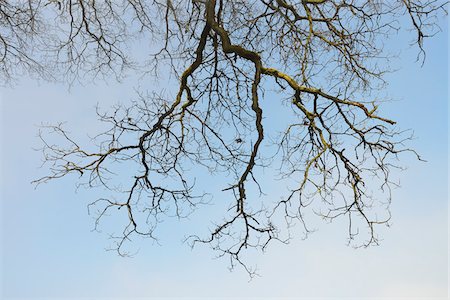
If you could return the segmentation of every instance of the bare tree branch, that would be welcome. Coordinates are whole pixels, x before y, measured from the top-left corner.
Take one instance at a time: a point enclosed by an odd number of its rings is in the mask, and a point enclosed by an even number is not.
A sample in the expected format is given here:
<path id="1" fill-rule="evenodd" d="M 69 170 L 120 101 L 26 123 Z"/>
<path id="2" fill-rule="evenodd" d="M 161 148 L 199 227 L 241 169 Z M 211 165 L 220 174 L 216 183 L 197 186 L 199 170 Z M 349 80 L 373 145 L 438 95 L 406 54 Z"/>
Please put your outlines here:
<path id="1" fill-rule="evenodd" d="M 207 200 L 205 192 L 197 188 L 199 176 L 189 174 L 188 167 L 199 168 L 210 174 L 224 174 L 223 191 L 210 191 L 218 199 L 224 198 L 229 201 L 230 208 L 206 237 L 194 235 L 187 239 L 192 245 L 206 243 L 230 260 L 231 266 L 242 265 L 252 276 L 255 270 L 246 263 L 243 255 L 250 248 L 264 250 L 274 239 L 286 243 L 292 238 L 289 229 L 293 222 L 300 222 L 306 234 L 311 232 L 305 218 L 306 208 L 327 221 L 340 217 L 347 217 L 349 241 L 355 246 L 367 246 L 378 243 L 376 226 L 389 223 L 391 188 L 395 186 L 390 177 L 401 153 L 408 152 L 421 157 L 406 145 L 411 136 L 395 127 L 396 121 L 380 112 L 376 94 L 385 85 L 384 74 L 389 71 L 389 56 L 382 43 L 399 30 L 402 16 L 408 17 L 419 52 L 418 59 L 424 58 L 424 39 L 438 33 L 437 19 L 446 12 L 446 2 L 434 0 L 421 1 L 405 0 L 394 1 L 312 0 L 295 1 L 281 0 L 232 1 L 224 0 L 187 1 L 167 0 L 125 0 L 121 1 L 51 0 L 45 1 L 0 1 L 0 53 L 1 75 L 4 83 L 25 72 L 48 78 L 64 79 L 70 81 L 101 76 L 122 78 L 127 70 L 134 70 L 155 76 L 167 72 L 178 79 L 176 88 L 167 92 L 158 91 L 138 97 L 131 105 L 114 107 L 109 113 L 97 111 L 99 119 L 109 125 L 109 129 L 97 135 L 90 145 L 80 145 L 60 124 L 43 126 L 41 135 L 44 163 L 51 172 L 33 183 L 39 184 L 74 173 L 89 187 L 102 186 L 114 195 L 95 200 L 89 210 L 96 215 L 95 227 L 109 213 L 126 220 L 121 236 L 113 235 L 118 253 L 125 255 L 124 245 L 135 236 L 156 238 L 154 232 L 163 216 L 185 217 Z M 282 198 L 258 206 L 266 187 L 261 181 L 262 169 L 278 165 L 279 175 L 286 189 Z M 276 121 L 268 121 L 266 101 L 274 101 L 283 113 Z M 144 61 L 133 54 L 133 44 L 148 42 Z M 275 89 L 277 97 L 269 100 L 266 94 Z M 279 132 L 273 128 L 275 123 L 285 127 Z"/>

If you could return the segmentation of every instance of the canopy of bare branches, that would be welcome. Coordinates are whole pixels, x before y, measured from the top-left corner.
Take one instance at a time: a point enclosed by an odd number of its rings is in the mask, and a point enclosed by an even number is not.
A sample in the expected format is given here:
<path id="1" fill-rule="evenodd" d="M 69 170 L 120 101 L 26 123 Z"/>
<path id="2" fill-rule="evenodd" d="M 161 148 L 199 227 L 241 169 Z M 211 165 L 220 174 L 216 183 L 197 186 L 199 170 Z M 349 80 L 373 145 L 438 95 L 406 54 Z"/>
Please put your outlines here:
<path id="1" fill-rule="evenodd" d="M 100 185 L 115 192 L 94 202 L 92 209 L 98 213 L 98 223 L 104 215 L 126 210 L 127 223 L 115 246 L 121 255 L 124 243 L 139 235 L 153 237 L 159 220 L 166 215 L 184 216 L 205 201 L 207 193 L 215 194 L 211 201 L 228 201 L 230 207 L 207 236 L 193 236 L 188 239 L 191 244 L 208 243 L 222 255 L 229 257 L 232 265 L 239 263 L 252 272 L 242 259 L 242 253 L 249 248 L 265 249 L 273 240 L 288 241 L 286 230 L 294 221 L 302 224 L 305 232 L 310 231 L 303 217 L 308 208 L 329 221 L 340 216 L 348 218 L 348 233 L 351 241 L 358 233 L 362 236 L 357 245 L 377 244 L 376 225 L 388 223 L 390 217 L 388 209 L 378 216 L 376 207 L 386 207 L 390 200 L 390 173 L 400 152 L 410 151 L 402 143 L 408 138 L 394 127 L 395 121 L 379 113 L 377 99 L 372 97 L 374 91 L 384 85 L 383 75 L 388 70 L 388 56 L 382 44 L 406 24 L 417 46 L 420 60 L 424 59 L 423 44 L 425 38 L 437 33 L 436 19 L 445 13 L 445 2 L 432 0 L 304 0 L 300 1 L 282 0 L 153 0 L 96 1 L 92 0 L 0 1 L 0 75 L 4 84 L 25 73 L 49 79 L 75 81 L 82 77 L 122 77 L 128 70 L 177 78 L 172 90 L 163 92 L 154 87 L 146 87 L 153 92 L 138 97 L 131 105 L 113 108 L 110 113 L 98 113 L 101 120 L 110 125 L 110 129 L 96 136 L 94 150 L 77 142 L 59 125 L 46 127 L 42 135 L 44 159 L 51 173 L 35 182 L 40 183 L 74 173 L 92 187 Z M 285 180 L 285 188 L 277 199 L 268 199 L 263 206 L 256 205 L 265 188 L 259 184 L 263 169 L 269 166 L 279 171 L 278 179 Z M 197 190 L 196 177 L 188 172 L 190 168 L 213 174 L 223 174 L 223 189 L 214 191 Z M 278 121 L 285 128 L 275 134 L 263 110 L 265 100 L 274 102 L 285 110 Z M 138 44 L 146 47 L 145 59 L 137 59 L 132 50 Z M 65 141 L 56 144 L 48 140 L 53 133 Z M 114 173 L 116 166 L 125 166 L 128 172 Z M 264 97 L 270 92 L 277 97 Z"/>

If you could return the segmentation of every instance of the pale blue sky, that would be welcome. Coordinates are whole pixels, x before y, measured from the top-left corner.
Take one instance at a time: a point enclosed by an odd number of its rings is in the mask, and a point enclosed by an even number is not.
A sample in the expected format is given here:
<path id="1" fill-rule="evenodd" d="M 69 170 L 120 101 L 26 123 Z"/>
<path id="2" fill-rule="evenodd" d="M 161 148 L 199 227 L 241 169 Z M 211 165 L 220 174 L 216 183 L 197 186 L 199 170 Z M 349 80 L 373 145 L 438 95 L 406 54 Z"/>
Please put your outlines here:
<path id="1" fill-rule="evenodd" d="M 403 128 L 413 128 L 417 139 L 411 143 L 428 162 L 418 162 L 407 156 L 402 161 L 409 169 L 399 175 L 402 187 L 395 190 L 392 208 L 393 226 L 389 229 L 381 229 L 382 246 L 356 250 L 346 246 L 346 220 L 320 225 L 318 231 L 305 241 L 295 239 L 289 246 L 273 244 L 264 255 L 260 254 L 255 258 L 261 276 L 249 282 L 247 274 L 239 269 L 229 273 L 227 260 L 213 260 L 215 253 L 205 247 L 192 250 L 180 241 L 185 234 L 202 227 L 198 220 L 201 215 L 193 215 L 193 222 L 169 220 L 160 227 L 161 247 L 147 240 L 136 242 L 139 253 L 133 258 L 121 258 L 114 252 L 105 252 L 108 242 L 106 234 L 91 232 L 93 223 L 85 206 L 99 195 L 95 192 L 80 190 L 75 194 L 74 177 L 68 178 L 42 185 L 36 191 L 29 182 L 45 172 L 39 168 L 40 154 L 32 150 L 38 144 L 36 124 L 65 120 L 72 132 L 82 138 L 98 126 L 93 108 L 98 101 L 103 108 L 119 101 L 127 101 L 133 97 L 132 78 L 120 84 L 116 82 L 74 85 L 69 92 L 67 86 L 50 83 L 37 83 L 28 79 L 20 80 L 15 87 L 1 90 L 1 244 L 2 299 L 66 298 L 88 297 L 92 299 L 100 298 L 163 297 L 292 297 L 448 297 L 448 168 L 448 120 L 447 93 L 448 79 L 447 24 L 442 23 L 444 31 L 426 42 L 427 56 L 426 64 L 422 67 L 415 62 L 416 48 L 408 49 L 405 45 L 396 65 L 402 70 L 387 76 L 390 86 L 386 92 L 396 101 L 385 104 L 384 111 Z M 274 185 L 270 189 L 274 191 L 282 187 Z M 402 35 L 397 41 L 406 42 Z"/>

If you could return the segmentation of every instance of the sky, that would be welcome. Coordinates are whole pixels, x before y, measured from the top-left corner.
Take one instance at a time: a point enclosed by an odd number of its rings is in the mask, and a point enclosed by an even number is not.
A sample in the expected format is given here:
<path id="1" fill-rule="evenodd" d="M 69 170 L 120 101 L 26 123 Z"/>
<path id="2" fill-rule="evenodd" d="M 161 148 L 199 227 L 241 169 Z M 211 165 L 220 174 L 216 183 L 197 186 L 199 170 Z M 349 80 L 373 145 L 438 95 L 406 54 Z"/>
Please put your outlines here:
<path id="1" fill-rule="evenodd" d="M 346 246 L 346 224 L 343 219 L 329 224 L 321 223 L 317 231 L 306 240 L 295 239 L 288 245 L 272 244 L 268 251 L 255 257 L 260 276 L 250 281 L 247 273 L 238 268 L 230 273 L 227 260 L 215 259 L 215 253 L 206 247 L 191 248 L 182 242 L 183 234 L 203 225 L 194 222 L 169 220 L 162 224 L 160 246 L 149 240 L 135 242 L 139 252 L 132 258 L 119 257 L 115 252 L 105 250 L 109 245 L 106 232 L 92 232 L 93 221 L 85 206 L 98 196 L 95 192 L 74 188 L 74 176 L 43 185 L 36 189 L 29 183 L 46 172 L 40 168 L 41 154 L 33 149 L 39 146 L 37 134 L 39 124 L 66 121 L 73 134 L 83 137 L 98 125 L 93 107 L 98 103 L 105 107 L 118 101 L 129 101 L 133 96 L 132 78 L 121 83 L 100 81 L 71 86 L 22 78 L 14 87 L 2 88 L 0 93 L 1 221 L 1 296 L 5 299 L 46 299 L 50 298 L 127 299 L 137 297 L 185 299 L 200 297 L 223 299 L 280 298 L 346 299 L 352 297 L 392 298 L 433 297 L 446 299 L 448 294 L 448 90 L 448 26 L 442 21 L 443 32 L 425 42 L 427 57 L 424 67 L 414 61 L 418 49 L 406 47 L 408 40 L 405 36 L 398 36 L 395 43 L 403 45 L 396 66 L 400 71 L 386 76 L 390 84 L 386 92 L 394 101 L 385 104 L 384 110 L 404 128 L 413 128 L 416 137 L 412 144 L 427 162 L 419 162 L 408 156 L 401 162 L 409 168 L 398 176 L 402 187 L 395 190 L 391 210 L 393 216 L 391 228 L 380 230 L 383 238 L 380 246 L 358 249 Z M 274 185 L 271 189 L 276 190 L 283 187 Z"/>

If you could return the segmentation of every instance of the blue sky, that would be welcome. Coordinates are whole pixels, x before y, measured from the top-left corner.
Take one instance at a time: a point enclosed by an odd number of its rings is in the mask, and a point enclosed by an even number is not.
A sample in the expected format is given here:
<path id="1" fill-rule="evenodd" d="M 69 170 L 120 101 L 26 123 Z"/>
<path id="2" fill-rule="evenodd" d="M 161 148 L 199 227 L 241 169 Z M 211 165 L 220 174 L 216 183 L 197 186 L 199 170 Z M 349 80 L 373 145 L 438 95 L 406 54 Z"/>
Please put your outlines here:
<path id="1" fill-rule="evenodd" d="M 69 90 L 65 85 L 22 79 L 14 87 L 1 89 L 1 257 L 2 295 L 4 299 L 76 298 L 189 297 L 305 297 L 447 297 L 448 289 L 448 105 L 448 37 L 447 24 L 442 23 L 443 32 L 426 42 L 427 60 L 423 67 L 415 62 L 416 48 L 401 47 L 402 51 L 395 65 L 401 68 L 397 73 L 388 75 L 389 86 L 387 92 L 394 101 L 385 104 L 383 110 L 403 128 L 414 128 L 416 139 L 411 143 L 428 162 L 424 163 L 407 156 L 401 161 L 409 168 L 399 175 L 402 187 L 394 191 L 394 199 L 391 209 L 393 216 L 393 226 L 380 232 L 383 238 L 381 246 L 355 250 L 346 246 L 346 220 L 319 225 L 319 230 L 304 241 L 297 239 L 286 245 L 273 244 L 266 253 L 255 257 L 260 275 L 249 283 L 247 274 L 239 269 L 229 273 L 227 260 L 213 259 L 215 254 L 205 246 L 192 250 L 181 242 L 184 233 L 203 226 L 197 222 L 167 220 L 160 231 L 161 245 L 157 245 L 148 240 L 135 242 L 140 252 L 132 258 L 121 258 L 116 253 L 105 251 L 109 244 L 106 233 L 91 232 L 93 221 L 87 214 L 86 205 L 96 198 L 97 193 L 79 189 L 75 193 L 74 176 L 34 188 L 29 182 L 45 173 L 39 168 L 40 154 L 32 149 L 38 146 L 37 125 L 43 122 L 66 121 L 73 134 L 83 138 L 98 125 L 93 107 L 98 103 L 106 108 L 113 103 L 130 100 L 133 96 L 133 77 L 121 83 L 99 81 L 94 84 L 76 85 Z M 396 39 L 399 44 L 409 41 L 401 36 Z M 283 187 L 274 185 L 270 188 L 276 190 Z M 199 220 L 201 212 L 192 219 Z"/>

